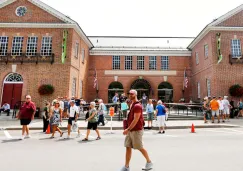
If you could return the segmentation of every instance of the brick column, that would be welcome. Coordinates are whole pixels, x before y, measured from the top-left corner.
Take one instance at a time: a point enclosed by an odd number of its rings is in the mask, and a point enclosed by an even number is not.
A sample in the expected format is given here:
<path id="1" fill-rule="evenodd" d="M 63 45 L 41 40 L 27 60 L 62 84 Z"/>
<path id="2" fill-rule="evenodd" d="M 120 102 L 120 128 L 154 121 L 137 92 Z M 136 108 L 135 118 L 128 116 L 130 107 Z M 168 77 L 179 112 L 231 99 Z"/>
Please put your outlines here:
<path id="1" fill-rule="evenodd" d="M 149 70 L 149 56 L 144 56 L 144 70 Z"/>

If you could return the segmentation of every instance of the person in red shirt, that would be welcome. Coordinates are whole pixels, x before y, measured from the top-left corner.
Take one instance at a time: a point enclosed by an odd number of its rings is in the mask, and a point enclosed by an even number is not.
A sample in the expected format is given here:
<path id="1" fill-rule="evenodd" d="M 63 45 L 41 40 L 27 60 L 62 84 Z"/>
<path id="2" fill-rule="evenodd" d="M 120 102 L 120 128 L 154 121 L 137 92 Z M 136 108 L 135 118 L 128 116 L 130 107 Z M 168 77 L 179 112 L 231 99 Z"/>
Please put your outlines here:
<path id="1" fill-rule="evenodd" d="M 144 149 L 143 144 L 142 138 L 143 134 L 143 130 L 144 122 L 142 105 L 139 102 L 137 98 L 137 91 L 135 90 L 130 90 L 129 95 L 129 99 L 131 100 L 130 111 L 128 115 L 128 119 L 127 121 L 128 125 L 127 129 L 124 130 L 123 134 L 126 135 L 125 141 L 126 153 L 126 157 L 125 166 L 122 167 L 121 171 L 130 171 L 129 165 L 132 154 L 132 148 L 140 151 L 146 159 L 146 164 L 144 170 L 149 170 L 153 168 L 153 163 L 152 163 L 146 150 Z"/>
<path id="2" fill-rule="evenodd" d="M 30 138 L 28 125 L 29 125 L 32 120 L 34 119 L 34 115 L 36 111 L 36 107 L 34 103 L 31 100 L 31 96 L 29 95 L 26 96 L 26 100 L 25 102 L 21 107 L 19 112 L 17 116 L 20 120 L 20 124 L 22 125 L 22 135 L 20 139 L 23 140 L 25 137 L 25 131 L 26 133 L 26 137 L 29 138 Z"/>

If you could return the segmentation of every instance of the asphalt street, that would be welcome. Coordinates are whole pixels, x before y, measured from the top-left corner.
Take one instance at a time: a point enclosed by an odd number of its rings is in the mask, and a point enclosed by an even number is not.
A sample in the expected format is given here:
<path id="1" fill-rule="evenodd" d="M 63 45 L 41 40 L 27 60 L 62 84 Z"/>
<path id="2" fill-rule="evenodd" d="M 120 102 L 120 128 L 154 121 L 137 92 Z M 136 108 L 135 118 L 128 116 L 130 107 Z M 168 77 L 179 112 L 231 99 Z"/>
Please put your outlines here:
<path id="1" fill-rule="evenodd" d="M 98 141 L 95 140 L 96 136 L 95 132 L 92 132 L 89 143 L 80 141 L 85 135 L 83 130 L 81 138 L 75 138 L 77 134 L 72 133 L 72 139 L 68 140 L 61 138 L 56 134 L 56 139 L 49 139 L 50 135 L 43 134 L 39 131 L 31 131 L 32 138 L 21 141 L 19 139 L 20 131 L 2 131 L 0 133 L 0 160 L 1 170 L 6 171 L 65 171 L 69 170 L 94 171 L 118 171 L 123 166 L 124 162 L 125 148 L 123 147 L 124 137 L 121 131 L 114 131 L 113 134 L 109 134 L 109 131 L 101 131 L 102 139 Z M 243 165 L 241 159 L 243 152 L 242 144 L 243 140 L 243 128 L 217 128 L 212 129 L 209 128 L 205 129 L 196 129 L 196 133 L 190 133 L 190 129 L 172 130 L 167 130 L 165 135 L 158 134 L 154 131 L 144 131 L 144 144 L 149 153 L 154 164 L 154 170 L 159 171 L 206 171 L 204 170 L 213 171 L 243 171 Z M 134 151 L 130 166 L 132 171 L 139 171 L 145 165 L 145 161 L 139 151 Z"/>

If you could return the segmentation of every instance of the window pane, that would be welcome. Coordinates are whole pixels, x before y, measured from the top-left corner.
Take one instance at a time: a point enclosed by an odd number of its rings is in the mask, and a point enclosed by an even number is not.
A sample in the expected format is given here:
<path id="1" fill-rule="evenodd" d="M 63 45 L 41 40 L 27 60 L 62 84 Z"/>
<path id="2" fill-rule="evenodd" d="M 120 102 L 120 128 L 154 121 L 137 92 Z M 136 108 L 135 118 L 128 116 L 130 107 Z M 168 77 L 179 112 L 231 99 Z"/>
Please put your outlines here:
<path id="1" fill-rule="evenodd" d="M 37 45 L 38 37 L 28 37 L 27 46 L 26 55 L 29 56 L 36 56 L 37 52 Z"/>
<path id="2" fill-rule="evenodd" d="M 137 56 L 137 70 L 144 70 L 144 56 Z"/>
<path id="3" fill-rule="evenodd" d="M 150 56 L 149 59 L 149 70 L 156 70 L 156 56 Z"/>
<path id="4" fill-rule="evenodd" d="M 6 56 L 7 55 L 8 45 L 8 37 L 4 36 L 0 36 L 0 56 Z"/>
<path id="5" fill-rule="evenodd" d="M 13 40 L 11 54 L 13 56 L 21 56 L 22 54 L 23 40 L 25 38 L 21 37 L 14 37 Z"/>
<path id="6" fill-rule="evenodd" d="M 169 57 L 167 56 L 162 56 L 161 59 L 161 69 L 164 70 L 169 70 Z"/>
<path id="7" fill-rule="evenodd" d="M 113 70 L 120 69 L 120 56 L 113 56 Z"/>
<path id="8" fill-rule="evenodd" d="M 41 56 L 51 56 L 52 52 L 52 37 L 46 37 L 48 36 L 42 38 Z"/>
<path id="9" fill-rule="evenodd" d="M 237 57 L 242 55 L 241 50 L 241 43 L 239 39 L 234 39 L 232 40 L 231 41 L 231 49 L 232 57 Z"/>
<path id="10" fill-rule="evenodd" d="M 132 70 L 132 56 L 125 56 L 125 70 Z"/>

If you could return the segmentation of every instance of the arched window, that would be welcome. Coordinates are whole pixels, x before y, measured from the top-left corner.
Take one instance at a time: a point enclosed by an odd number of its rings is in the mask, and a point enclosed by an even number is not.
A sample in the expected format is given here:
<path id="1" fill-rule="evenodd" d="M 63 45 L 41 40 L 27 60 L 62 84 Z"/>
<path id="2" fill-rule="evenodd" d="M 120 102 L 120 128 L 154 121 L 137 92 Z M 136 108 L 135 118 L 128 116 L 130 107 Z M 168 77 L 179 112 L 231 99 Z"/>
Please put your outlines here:
<path id="1" fill-rule="evenodd" d="M 12 73 L 7 76 L 6 77 L 4 81 L 4 83 L 23 83 L 23 79 L 21 75 L 16 73 Z"/>

